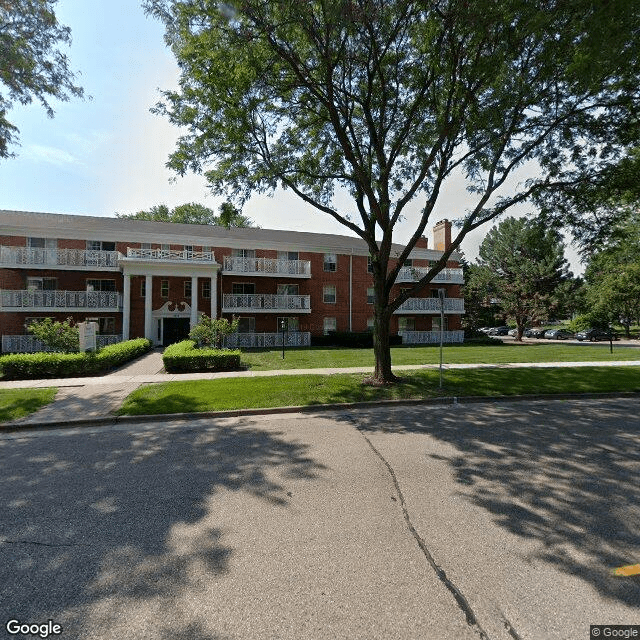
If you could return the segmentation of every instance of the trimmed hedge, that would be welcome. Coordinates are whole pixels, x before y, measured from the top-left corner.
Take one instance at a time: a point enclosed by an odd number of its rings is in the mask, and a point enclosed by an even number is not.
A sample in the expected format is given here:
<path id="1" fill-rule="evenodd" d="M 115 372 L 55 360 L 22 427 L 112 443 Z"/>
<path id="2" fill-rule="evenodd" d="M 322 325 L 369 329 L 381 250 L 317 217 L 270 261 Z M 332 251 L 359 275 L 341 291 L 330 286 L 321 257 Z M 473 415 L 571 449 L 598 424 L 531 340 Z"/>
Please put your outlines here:
<path id="1" fill-rule="evenodd" d="M 151 350 L 151 344 L 149 340 L 141 338 L 105 346 L 97 352 L 73 353 L 42 352 L 26 354 L 11 354 L 0 357 L 0 370 L 5 380 L 50 378 L 77 377 L 100 375 L 133 359 Z"/>
<path id="2" fill-rule="evenodd" d="M 196 348 L 194 340 L 186 340 L 169 346 L 163 352 L 163 360 L 166 371 L 172 373 L 220 371 L 240 370 L 241 351 L 237 350 L 229 350 L 205 348 Z"/>
<path id="3" fill-rule="evenodd" d="M 311 336 L 311 346 L 334 346 L 352 348 L 373 348 L 373 332 L 331 332 L 327 335 L 317 336 Z M 402 337 L 398 335 L 390 335 L 389 340 L 390 346 L 402 345 Z"/>

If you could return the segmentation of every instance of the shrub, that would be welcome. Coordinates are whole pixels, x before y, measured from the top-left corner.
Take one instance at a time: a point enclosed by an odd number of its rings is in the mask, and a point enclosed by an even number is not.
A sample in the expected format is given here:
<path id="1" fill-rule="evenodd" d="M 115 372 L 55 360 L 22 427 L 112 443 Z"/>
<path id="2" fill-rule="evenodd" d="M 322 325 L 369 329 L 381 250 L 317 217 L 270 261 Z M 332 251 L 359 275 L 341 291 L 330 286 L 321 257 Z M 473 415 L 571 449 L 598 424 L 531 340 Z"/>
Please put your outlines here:
<path id="1" fill-rule="evenodd" d="M 237 331 L 239 320 L 235 318 L 231 323 L 225 318 L 212 319 L 205 314 L 202 314 L 199 321 L 191 330 L 188 337 L 200 347 L 204 346 L 210 348 L 220 348 L 223 337 Z"/>
<path id="2" fill-rule="evenodd" d="M 43 352 L 28 354 L 11 354 L 0 357 L 0 369 L 4 379 L 27 379 L 50 378 L 77 377 L 102 374 L 126 362 L 147 352 L 151 347 L 150 341 L 146 339 L 136 339 L 106 346 L 97 352 L 77 353 L 55 353 Z"/>
<path id="3" fill-rule="evenodd" d="M 173 344 L 166 348 L 163 354 L 163 360 L 166 371 L 174 373 L 234 370 L 240 369 L 240 350 L 231 350 L 196 348 L 194 340 L 186 340 L 181 342 Z"/>
<path id="4" fill-rule="evenodd" d="M 63 322 L 55 321 L 51 318 L 45 318 L 39 321 L 32 322 L 27 329 L 31 333 L 42 343 L 52 348 L 55 352 L 76 353 L 79 351 L 79 332 L 77 327 L 73 325 L 74 320 L 70 317 Z"/>

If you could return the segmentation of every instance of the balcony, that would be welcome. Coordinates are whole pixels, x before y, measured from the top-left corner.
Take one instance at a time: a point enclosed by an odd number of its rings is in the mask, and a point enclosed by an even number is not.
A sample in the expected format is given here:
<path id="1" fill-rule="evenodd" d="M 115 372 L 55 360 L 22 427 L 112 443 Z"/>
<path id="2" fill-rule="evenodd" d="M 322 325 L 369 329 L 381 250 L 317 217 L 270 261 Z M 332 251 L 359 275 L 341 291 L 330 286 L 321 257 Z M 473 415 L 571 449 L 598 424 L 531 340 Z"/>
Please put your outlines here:
<path id="1" fill-rule="evenodd" d="M 303 278 L 311 278 L 311 261 L 273 259 L 261 258 L 245 258 L 241 257 L 225 256 L 224 261 L 224 267 L 223 271 L 233 274 L 239 274 L 251 276 L 267 276 L 276 277 L 281 276 Z"/>
<path id="2" fill-rule="evenodd" d="M 2 335 L 2 353 L 21 353 L 50 352 L 55 351 L 51 348 L 38 340 L 32 335 Z M 122 335 L 114 335 L 105 334 L 96 336 L 96 345 L 98 349 L 108 345 L 117 343 L 122 341 Z"/>
<path id="3" fill-rule="evenodd" d="M 241 312 L 252 313 L 289 312 L 302 313 L 310 313 L 310 295 L 285 295 L 263 294 L 223 294 L 222 313 L 229 313 Z"/>
<path id="4" fill-rule="evenodd" d="M 393 313 L 398 314 L 431 314 L 440 313 L 440 302 L 439 298 L 409 298 Z M 461 298 L 444 298 L 444 314 L 464 314 L 464 300 Z"/>
<path id="5" fill-rule="evenodd" d="M 198 262 L 211 263 L 215 262 L 214 252 L 201 252 L 181 250 L 153 249 L 149 249 L 127 248 L 127 258 L 149 261 L 147 260 L 170 262 Z"/>
<path id="6" fill-rule="evenodd" d="M 398 333 L 402 338 L 402 344 L 439 344 L 441 337 L 441 332 L 437 330 L 432 331 L 402 331 Z M 464 331 L 460 330 L 454 330 L 452 331 L 446 330 L 442 332 L 442 343 L 464 343 Z"/>
<path id="7" fill-rule="evenodd" d="M 0 246 L 0 265 L 7 267 L 46 268 L 92 270 L 118 270 L 118 251 L 65 249 Z"/>
<path id="8" fill-rule="evenodd" d="M 463 270 L 460 268 L 445 268 L 434 277 L 430 282 L 435 283 L 464 284 Z M 396 279 L 396 283 L 416 282 L 426 275 L 429 269 L 425 267 L 403 267 L 400 270 Z"/>
<path id="9" fill-rule="evenodd" d="M 232 349 L 243 348 L 269 348 L 282 347 L 283 335 L 281 331 L 277 333 L 236 333 L 223 337 L 223 347 Z M 285 332 L 285 347 L 295 347 L 310 346 L 311 342 L 310 337 L 310 332 Z"/>
<path id="10" fill-rule="evenodd" d="M 58 310 L 62 311 L 79 310 L 89 310 L 97 312 L 119 311 L 121 307 L 121 297 L 120 293 L 108 291 L 70 291 L 38 290 L 34 291 L 28 290 L 1 290 L 0 295 L 0 311 L 47 311 Z"/>

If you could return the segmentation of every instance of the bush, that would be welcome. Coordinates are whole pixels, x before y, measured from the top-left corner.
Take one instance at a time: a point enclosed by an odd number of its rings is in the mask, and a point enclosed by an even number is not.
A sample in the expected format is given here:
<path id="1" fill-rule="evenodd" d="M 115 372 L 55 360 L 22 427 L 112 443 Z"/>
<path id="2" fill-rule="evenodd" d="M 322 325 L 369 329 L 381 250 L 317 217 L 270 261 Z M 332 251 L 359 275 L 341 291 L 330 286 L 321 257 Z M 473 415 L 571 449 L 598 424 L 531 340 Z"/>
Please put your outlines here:
<path id="1" fill-rule="evenodd" d="M 166 371 L 173 373 L 239 370 L 240 366 L 241 351 L 237 350 L 231 350 L 196 348 L 194 340 L 187 340 L 173 344 L 166 348 L 163 354 L 163 360 Z"/>
<path id="2" fill-rule="evenodd" d="M 55 353 L 43 352 L 28 354 L 11 354 L 0 357 L 0 369 L 4 379 L 28 379 L 78 377 L 103 374 L 120 365 L 149 351 L 151 347 L 150 341 L 146 339 L 136 339 L 106 346 L 97 352 L 75 353 Z"/>
<path id="3" fill-rule="evenodd" d="M 70 317 L 63 322 L 55 321 L 51 318 L 47 317 L 39 321 L 32 322 L 28 327 L 28 331 L 34 335 L 39 341 L 57 352 L 72 353 L 77 353 L 79 350 L 79 331 L 77 327 L 73 325 L 73 319 Z"/>
<path id="4" fill-rule="evenodd" d="M 331 332 L 327 335 L 317 336 L 311 336 L 311 346 L 334 346 L 350 348 L 373 348 L 373 332 Z M 402 345 L 402 340 L 401 336 L 396 335 L 389 336 L 390 346 Z"/>
<path id="5" fill-rule="evenodd" d="M 230 322 L 224 318 L 213 319 L 205 314 L 201 314 L 199 322 L 190 330 L 189 339 L 197 343 L 198 347 L 220 348 L 223 337 L 231 334 L 237 331 L 239 320 L 235 318 Z"/>

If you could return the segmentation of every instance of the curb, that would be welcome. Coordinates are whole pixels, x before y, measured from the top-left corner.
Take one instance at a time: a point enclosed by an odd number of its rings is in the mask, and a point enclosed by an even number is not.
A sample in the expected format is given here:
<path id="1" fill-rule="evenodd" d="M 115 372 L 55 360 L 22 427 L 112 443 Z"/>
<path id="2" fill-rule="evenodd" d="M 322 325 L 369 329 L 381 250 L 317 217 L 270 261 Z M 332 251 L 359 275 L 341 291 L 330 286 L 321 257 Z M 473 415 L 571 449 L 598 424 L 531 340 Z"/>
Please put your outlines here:
<path id="1" fill-rule="evenodd" d="M 602 393 L 566 394 L 541 394 L 502 396 L 445 396 L 437 398 L 371 401 L 358 403 L 323 404 L 267 408 L 243 409 L 194 413 L 185 413 L 112 416 L 77 420 L 55 421 L 44 423 L 29 423 L 11 422 L 0 425 L 0 435 L 5 432 L 14 432 L 45 429 L 56 429 L 90 427 L 112 425 L 150 423 L 172 420 L 196 420 L 200 419 L 238 417 L 261 415 L 275 415 L 295 413 L 312 413 L 316 412 L 374 408 L 388 406 L 421 406 L 516 402 L 546 400 L 578 400 L 620 398 L 640 398 L 640 392 L 606 392 Z"/>

